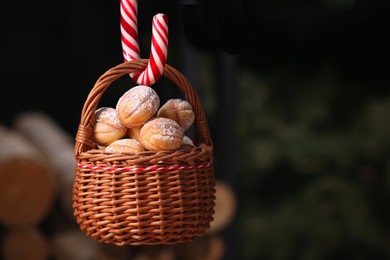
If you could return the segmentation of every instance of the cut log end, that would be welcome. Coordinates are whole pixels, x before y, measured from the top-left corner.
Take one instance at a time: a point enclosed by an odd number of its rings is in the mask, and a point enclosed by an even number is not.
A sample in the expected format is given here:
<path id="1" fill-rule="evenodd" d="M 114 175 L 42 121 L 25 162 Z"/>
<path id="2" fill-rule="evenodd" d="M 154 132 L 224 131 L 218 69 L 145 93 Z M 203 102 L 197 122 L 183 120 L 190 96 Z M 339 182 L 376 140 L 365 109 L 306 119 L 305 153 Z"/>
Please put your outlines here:
<path id="1" fill-rule="evenodd" d="M 44 260 L 49 259 L 50 255 L 50 247 L 49 243 L 47 239 L 39 230 L 33 229 L 28 229 L 16 230 L 9 233 L 5 236 L 2 246 L 2 251 L 3 259 L 8 260 L 18 260 L 22 259 L 27 260 Z"/>
<path id="2" fill-rule="evenodd" d="M 34 225 L 40 223 L 48 213 L 51 207 L 55 197 L 55 189 L 54 180 L 49 170 L 41 164 L 37 162 L 25 159 L 17 158 L 13 158 L 0 162 L 0 221 L 5 225 L 10 227 Z"/>

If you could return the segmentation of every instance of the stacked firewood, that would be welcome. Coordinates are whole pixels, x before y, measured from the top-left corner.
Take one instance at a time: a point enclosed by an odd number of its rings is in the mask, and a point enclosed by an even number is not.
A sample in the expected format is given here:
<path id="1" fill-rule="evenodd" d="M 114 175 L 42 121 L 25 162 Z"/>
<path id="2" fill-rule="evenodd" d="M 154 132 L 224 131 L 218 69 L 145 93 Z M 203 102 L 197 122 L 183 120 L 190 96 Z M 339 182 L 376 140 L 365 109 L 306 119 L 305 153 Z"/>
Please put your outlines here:
<path id="1" fill-rule="evenodd" d="M 2 234 L 0 259 L 73 259 L 77 260 L 90 259 L 110 259 L 163 260 L 194 259 L 215 260 L 222 259 L 224 255 L 224 241 L 220 233 L 230 222 L 234 216 L 236 203 L 234 193 L 226 183 L 217 180 L 216 207 L 215 218 L 205 236 L 188 243 L 174 245 L 144 246 L 118 246 L 98 243 L 86 235 L 79 229 L 72 212 L 72 187 L 75 167 L 74 148 L 74 140 L 55 120 L 46 114 L 38 111 L 20 113 L 15 119 L 12 127 L 0 127 L 0 230 Z"/>
<path id="2" fill-rule="evenodd" d="M 4 230 L 2 237 L 2 255 L 4 259 L 46 259 L 49 255 L 49 243 L 47 237 L 40 231 L 39 226 L 49 213 L 54 201 L 55 195 L 55 182 L 52 173 L 52 169 L 46 162 L 44 155 L 27 139 L 19 133 L 11 129 L 5 127 L 1 127 L 0 134 L 0 222 Z"/>

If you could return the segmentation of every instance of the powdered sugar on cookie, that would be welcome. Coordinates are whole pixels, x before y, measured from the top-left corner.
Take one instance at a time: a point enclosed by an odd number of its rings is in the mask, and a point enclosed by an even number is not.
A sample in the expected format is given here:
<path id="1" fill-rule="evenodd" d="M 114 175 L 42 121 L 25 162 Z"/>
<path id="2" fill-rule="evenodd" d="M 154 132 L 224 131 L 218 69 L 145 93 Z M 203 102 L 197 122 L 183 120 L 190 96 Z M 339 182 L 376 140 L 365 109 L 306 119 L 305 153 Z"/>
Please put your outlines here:
<path id="1" fill-rule="evenodd" d="M 118 114 L 121 123 L 128 127 L 135 127 L 143 125 L 144 123 L 155 115 L 158 109 L 160 104 L 160 100 L 156 92 L 150 87 L 142 85 L 140 85 L 130 89 L 121 96 L 118 101 L 116 107 Z"/>
<path id="2" fill-rule="evenodd" d="M 171 119 L 165 118 L 154 118 L 146 123 L 141 129 L 140 134 L 140 141 L 141 145 L 143 145 L 145 149 L 150 150 L 170 150 L 179 148 L 182 144 L 184 135 L 184 131 L 177 122 Z"/>
<path id="3" fill-rule="evenodd" d="M 103 122 L 112 126 L 118 129 L 125 129 L 125 128 L 120 121 L 118 117 L 117 113 L 115 109 L 110 107 L 102 107 L 98 109 L 97 109 L 95 113 L 95 118 L 96 122 Z"/>
<path id="4" fill-rule="evenodd" d="M 121 123 L 118 117 L 115 109 L 110 107 L 101 107 L 95 111 L 94 118 L 95 116 L 95 125 L 94 125 L 92 138 L 98 145 L 102 146 L 106 146 L 116 140 L 121 138 L 125 135 L 127 130 L 125 126 Z"/>

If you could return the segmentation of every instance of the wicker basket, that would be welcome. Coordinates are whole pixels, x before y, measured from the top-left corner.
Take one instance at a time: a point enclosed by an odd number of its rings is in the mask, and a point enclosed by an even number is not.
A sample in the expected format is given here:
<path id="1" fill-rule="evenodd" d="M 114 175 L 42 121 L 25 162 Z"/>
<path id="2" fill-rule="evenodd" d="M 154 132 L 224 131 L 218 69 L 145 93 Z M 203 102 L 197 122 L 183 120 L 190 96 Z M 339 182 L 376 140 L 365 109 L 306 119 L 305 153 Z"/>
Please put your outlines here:
<path id="1" fill-rule="evenodd" d="M 213 146 L 204 112 L 196 92 L 192 87 L 187 78 L 169 65 L 165 66 L 164 76 L 178 86 L 194 109 L 195 117 L 194 125 L 196 134 L 195 147 L 191 150 L 160 151 L 156 152 L 148 151 L 136 154 L 129 154 L 109 153 L 99 150 L 91 137 L 94 124 L 94 114 L 100 98 L 113 81 L 132 72 L 139 72 L 146 68 L 148 60 L 137 60 L 120 64 L 110 69 L 101 76 L 89 94 L 82 110 L 81 119 L 76 138 L 75 153 L 77 163 L 73 187 L 73 211 L 81 230 L 98 242 L 109 243 L 119 245 L 144 245 L 171 244 L 187 242 L 201 236 L 208 230 L 213 219 L 215 202 L 215 181 L 212 163 L 213 157 Z"/>

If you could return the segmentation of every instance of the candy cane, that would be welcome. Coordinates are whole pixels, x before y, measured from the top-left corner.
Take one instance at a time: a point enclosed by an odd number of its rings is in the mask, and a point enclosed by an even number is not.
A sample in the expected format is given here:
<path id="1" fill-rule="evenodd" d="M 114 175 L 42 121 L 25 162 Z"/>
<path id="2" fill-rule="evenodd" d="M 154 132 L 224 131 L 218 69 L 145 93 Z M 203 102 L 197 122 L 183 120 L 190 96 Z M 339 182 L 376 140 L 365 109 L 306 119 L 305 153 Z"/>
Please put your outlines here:
<path id="1" fill-rule="evenodd" d="M 144 71 L 130 74 L 131 78 L 140 85 L 151 85 L 155 83 L 162 74 L 166 63 L 168 48 L 168 25 L 167 27 L 168 17 L 164 14 L 158 14 L 153 17 L 152 26 L 152 33 L 151 50 L 149 60 L 147 67 Z M 123 55 L 125 61 L 129 61 L 139 59 L 141 58 L 138 40 L 138 24 L 137 20 L 138 10 L 138 0 L 121 0 L 120 10 L 121 16 L 120 25 L 121 23 L 121 34 Z"/>

